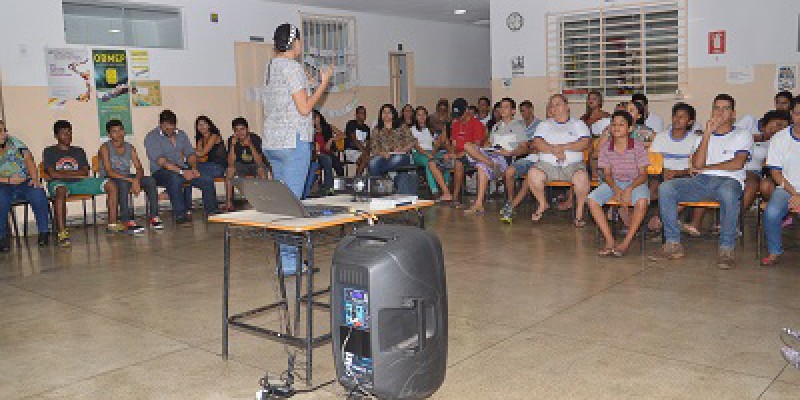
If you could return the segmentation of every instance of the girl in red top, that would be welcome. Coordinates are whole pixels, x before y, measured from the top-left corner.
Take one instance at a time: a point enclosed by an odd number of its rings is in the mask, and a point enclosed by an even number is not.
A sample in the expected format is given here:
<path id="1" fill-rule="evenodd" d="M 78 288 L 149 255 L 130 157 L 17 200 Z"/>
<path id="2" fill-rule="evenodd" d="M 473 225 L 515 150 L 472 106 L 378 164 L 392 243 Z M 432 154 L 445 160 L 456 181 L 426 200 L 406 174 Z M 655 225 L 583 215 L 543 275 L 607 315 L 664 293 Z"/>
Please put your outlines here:
<path id="1" fill-rule="evenodd" d="M 338 129 L 329 124 L 319 111 L 313 110 L 314 132 L 315 130 L 314 139 L 316 152 L 319 164 L 323 172 L 323 179 L 322 190 L 323 194 L 331 194 L 333 187 L 333 175 L 334 169 L 338 176 L 344 176 L 344 170 L 341 161 L 335 152 L 341 149 L 336 149 L 336 142 L 340 140 L 344 139 L 344 134 Z"/>

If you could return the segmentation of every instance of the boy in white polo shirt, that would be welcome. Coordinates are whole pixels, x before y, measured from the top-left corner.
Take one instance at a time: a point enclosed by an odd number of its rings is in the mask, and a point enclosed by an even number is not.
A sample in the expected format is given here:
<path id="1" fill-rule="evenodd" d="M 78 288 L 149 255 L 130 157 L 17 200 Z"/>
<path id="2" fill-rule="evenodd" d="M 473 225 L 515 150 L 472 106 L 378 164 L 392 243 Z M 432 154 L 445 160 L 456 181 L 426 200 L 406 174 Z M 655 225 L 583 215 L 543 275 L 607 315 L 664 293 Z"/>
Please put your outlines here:
<path id="1" fill-rule="evenodd" d="M 730 95 L 720 94 L 714 98 L 711 117 L 702 136 L 697 139 L 698 145 L 691 159 L 690 173 L 691 177 L 675 179 L 662 184 L 659 189 L 659 205 L 664 228 L 665 243 L 660 255 L 650 256 L 651 260 L 679 259 L 684 256 L 680 240 L 680 227 L 677 216 L 679 202 L 715 201 L 720 203 L 720 218 L 721 224 L 718 267 L 722 269 L 734 268 L 735 262 L 734 253 L 741 199 L 745 177 L 744 167 L 752 151 L 753 139 L 751 132 L 734 128 L 735 114 L 735 100 Z"/>
<path id="2" fill-rule="evenodd" d="M 767 157 L 766 164 L 774 181 L 778 186 L 772 194 L 764 214 L 764 223 L 768 252 L 768 256 L 761 260 L 761 265 L 770 266 L 777 264 L 783 251 L 781 240 L 783 218 L 790 212 L 800 212 L 800 157 L 797 156 L 800 152 L 800 104 L 794 104 L 791 113 L 793 125 L 779 132 L 771 139 Z"/>

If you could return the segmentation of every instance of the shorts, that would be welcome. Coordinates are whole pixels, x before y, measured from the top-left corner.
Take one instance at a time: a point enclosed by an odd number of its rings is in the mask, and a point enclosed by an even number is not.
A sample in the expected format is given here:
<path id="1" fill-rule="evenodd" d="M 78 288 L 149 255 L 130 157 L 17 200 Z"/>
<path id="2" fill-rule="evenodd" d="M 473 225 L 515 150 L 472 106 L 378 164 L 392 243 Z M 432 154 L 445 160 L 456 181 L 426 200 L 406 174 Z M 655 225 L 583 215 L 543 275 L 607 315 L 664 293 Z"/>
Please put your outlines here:
<path id="1" fill-rule="evenodd" d="M 52 198 L 55 194 L 58 187 L 65 187 L 68 195 L 100 195 L 105 193 L 104 186 L 108 180 L 107 178 L 86 177 L 76 181 L 67 181 L 53 180 L 47 183 L 48 192 Z"/>
<path id="2" fill-rule="evenodd" d="M 258 177 L 258 171 L 263 168 L 261 165 L 254 163 L 240 163 L 236 162 L 234 166 L 235 172 L 235 176 L 240 177 Z"/>
<path id="3" fill-rule="evenodd" d="M 613 191 L 609 185 L 604 181 L 600 186 L 594 189 L 588 196 L 588 198 L 594 201 L 602 206 L 612 199 L 613 195 Z M 641 199 L 649 200 L 650 196 L 650 192 L 646 184 L 642 184 L 633 189 L 631 196 L 632 204 L 636 204 L 637 201 Z M 624 182 L 616 181 L 616 183 L 620 188 L 625 189 L 630 186 L 631 182 Z"/>
<path id="4" fill-rule="evenodd" d="M 481 150 L 481 153 L 488 158 L 498 167 L 497 170 L 500 174 L 508 168 L 508 161 L 505 156 L 498 153 L 483 151 L 485 150 Z M 481 162 L 475 162 L 476 168 L 485 172 L 489 178 L 489 180 L 493 180 L 503 177 L 498 175 L 497 175 L 491 167 Z"/>
<path id="5" fill-rule="evenodd" d="M 510 167 L 515 168 L 515 178 L 520 179 L 524 179 L 527 175 L 530 169 L 534 166 L 534 162 L 524 158 L 514 161 Z"/>
<path id="6" fill-rule="evenodd" d="M 545 162 L 540 162 L 533 167 L 543 172 L 546 176 L 546 182 L 561 181 L 566 181 L 568 182 L 572 180 L 574 174 L 580 171 L 586 171 L 586 166 L 583 162 L 579 162 L 561 166 L 559 165 L 555 165 Z"/>

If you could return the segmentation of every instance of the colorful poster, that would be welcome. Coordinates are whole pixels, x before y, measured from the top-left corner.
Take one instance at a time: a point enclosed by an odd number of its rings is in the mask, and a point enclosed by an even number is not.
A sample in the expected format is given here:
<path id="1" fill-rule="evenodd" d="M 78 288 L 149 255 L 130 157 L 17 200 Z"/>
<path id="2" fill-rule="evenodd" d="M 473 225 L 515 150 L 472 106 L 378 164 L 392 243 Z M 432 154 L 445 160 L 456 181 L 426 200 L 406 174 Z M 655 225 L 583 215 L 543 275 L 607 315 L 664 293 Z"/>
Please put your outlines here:
<path id="1" fill-rule="evenodd" d="M 127 54 L 125 50 L 107 49 L 95 49 L 92 54 L 94 63 L 94 67 L 100 137 L 105 140 L 107 136 L 105 125 L 110 119 L 118 119 L 123 122 L 127 135 L 133 135 L 130 101 Z"/>
<path id="2" fill-rule="evenodd" d="M 131 90 L 134 108 L 135 107 L 161 106 L 162 102 L 160 82 L 159 80 L 132 80 Z"/>
<path id="3" fill-rule="evenodd" d="M 84 48 L 46 48 L 46 65 L 48 81 L 48 103 L 49 107 L 57 109 L 63 108 L 68 100 L 75 100 L 87 103 L 91 97 L 91 77 L 88 51 Z"/>
<path id="4" fill-rule="evenodd" d="M 774 84 L 777 91 L 787 91 L 794 92 L 798 87 L 797 83 L 798 77 L 798 64 L 778 64 L 776 68 L 775 80 Z"/>
<path id="5" fill-rule="evenodd" d="M 149 55 L 148 50 L 130 50 L 131 76 L 132 80 L 145 79 L 150 79 L 150 72 Z"/>

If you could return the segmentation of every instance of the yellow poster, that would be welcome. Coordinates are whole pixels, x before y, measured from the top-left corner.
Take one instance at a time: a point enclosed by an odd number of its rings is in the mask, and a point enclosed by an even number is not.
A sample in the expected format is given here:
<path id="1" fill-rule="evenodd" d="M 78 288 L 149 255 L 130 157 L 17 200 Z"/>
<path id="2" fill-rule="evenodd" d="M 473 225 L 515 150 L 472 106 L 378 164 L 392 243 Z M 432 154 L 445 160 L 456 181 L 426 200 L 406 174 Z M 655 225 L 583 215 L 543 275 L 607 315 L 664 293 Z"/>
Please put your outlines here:
<path id="1" fill-rule="evenodd" d="M 130 54 L 130 63 L 132 79 L 150 79 L 150 74 L 149 55 L 148 50 L 129 50 Z"/>
<path id="2" fill-rule="evenodd" d="M 161 106 L 162 102 L 161 88 L 159 80 L 137 80 L 132 82 L 133 105 L 136 107 Z"/>

